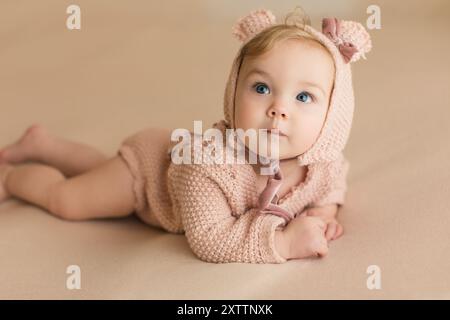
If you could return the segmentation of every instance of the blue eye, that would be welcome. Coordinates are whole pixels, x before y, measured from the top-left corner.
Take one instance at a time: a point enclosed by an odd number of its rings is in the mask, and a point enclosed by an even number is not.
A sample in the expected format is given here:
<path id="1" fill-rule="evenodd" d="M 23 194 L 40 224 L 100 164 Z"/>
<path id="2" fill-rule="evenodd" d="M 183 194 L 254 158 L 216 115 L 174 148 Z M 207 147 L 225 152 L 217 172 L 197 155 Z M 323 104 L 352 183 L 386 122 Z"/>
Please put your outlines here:
<path id="1" fill-rule="evenodd" d="M 262 94 L 268 94 L 270 91 L 267 85 L 263 84 L 256 84 L 254 87 L 257 93 Z"/>
<path id="2" fill-rule="evenodd" d="M 296 98 L 298 100 L 304 103 L 308 103 L 312 102 L 312 98 L 310 94 L 306 92 L 302 91 L 304 92 L 299 93 Z"/>

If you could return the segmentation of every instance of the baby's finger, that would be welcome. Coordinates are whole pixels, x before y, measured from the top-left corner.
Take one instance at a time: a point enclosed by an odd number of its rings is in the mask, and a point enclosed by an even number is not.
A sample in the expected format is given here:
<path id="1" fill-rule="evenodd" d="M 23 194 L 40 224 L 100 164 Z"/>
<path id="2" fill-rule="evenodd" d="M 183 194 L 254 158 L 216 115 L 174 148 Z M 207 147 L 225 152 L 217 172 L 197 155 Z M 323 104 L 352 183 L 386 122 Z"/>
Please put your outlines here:
<path id="1" fill-rule="evenodd" d="M 322 219 L 318 218 L 312 218 L 317 220 L 316 221 L 316 222 L 319 228 L 325 231 L 327 226 L 327 225 Z"/>
<path id="2" fill-rule="evenodd" d="M 335 236 L 337 229 L 337 223 L 335 222 L 330 222 L 329 224 L 328 222 L 327 229 L 325 235 L 327 241 L 330 241 Z"/>
<path id="3" fill-rule="evenodd" d="M 323 241 L 322 245 L 320 246 L 316 252 L 317 257 L 323 257 L 327 255 L 329 250 L 328 245 L 326 241 Z"/>

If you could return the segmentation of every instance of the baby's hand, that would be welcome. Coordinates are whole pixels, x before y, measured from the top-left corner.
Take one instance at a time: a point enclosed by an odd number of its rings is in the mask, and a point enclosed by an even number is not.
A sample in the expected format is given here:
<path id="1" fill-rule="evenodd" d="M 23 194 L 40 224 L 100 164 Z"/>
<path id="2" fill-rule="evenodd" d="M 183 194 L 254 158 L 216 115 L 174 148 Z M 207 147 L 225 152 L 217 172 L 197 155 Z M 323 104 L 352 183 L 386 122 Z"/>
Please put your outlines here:
<path id="1" fill-rule="evenodd" d="M 310 208 L 301 214 L 306 216 L 317 217 L 321 219 L 326 223 L 326 227 L 325 234 L 327 241 L 334 240 L 338 239 L 342 235 L 344 231 L 343 227 L 337 220 L 337 213 L 338 209 L 336 204 L 322 207 L 316 207 Z"/>
<path id="2" fill-rule="evenodd" d="M 276 235 L 277 246 L 286 259 L 297 259 L 306 258 L 312 256 L 325 256 L 328 252 L 328 244 L 325 235 L 326 224 L 319 218 L 306 216 L 298 216 L 291 221 L 289 223 L 282 232 Z"/>

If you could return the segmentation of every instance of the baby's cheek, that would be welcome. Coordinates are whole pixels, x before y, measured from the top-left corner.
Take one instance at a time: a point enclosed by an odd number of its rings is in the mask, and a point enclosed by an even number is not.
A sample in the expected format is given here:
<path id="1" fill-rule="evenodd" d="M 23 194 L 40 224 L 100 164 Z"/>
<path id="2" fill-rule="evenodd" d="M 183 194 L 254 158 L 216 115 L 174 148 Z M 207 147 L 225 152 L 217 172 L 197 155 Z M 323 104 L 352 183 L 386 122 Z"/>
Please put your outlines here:
<path id="1" fill-rule="evenodd" d="M 305 125 L 297 127 L 293 134 L 290 138 L 290 142 L 293 153 L 299 155 L 303 153 L 309 149 L 314 143 L 317 137 L 317 131 L 309 125 L 305 124 Z"/>
<path id="2" fill-rule="evenodd" d="M 258 129 L 259 128 L 259 124 L 257 120 L 258 116 L 257 112 L 254 107 L 250 104 L 245 104 L 247 105 L 241 105 L 237 106 L 236 111 L 235 122 L 236 120 L 236 126 L 246 130 L 250 128 Z"/>

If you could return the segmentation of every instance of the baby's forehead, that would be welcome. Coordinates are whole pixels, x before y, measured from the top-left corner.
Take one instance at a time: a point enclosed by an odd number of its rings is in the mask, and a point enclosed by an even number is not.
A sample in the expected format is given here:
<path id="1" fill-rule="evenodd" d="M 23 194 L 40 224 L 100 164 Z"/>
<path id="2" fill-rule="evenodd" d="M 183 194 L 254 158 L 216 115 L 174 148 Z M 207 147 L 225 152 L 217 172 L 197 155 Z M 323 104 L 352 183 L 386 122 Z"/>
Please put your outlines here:
<path id="1" fill-rule="evenodd" d="M 269 48 L 265 49 L 265 51 L 257 55 L 249 56 L 244 56 L 241 67 L 241 69 L 247 67 L 246 69 L 265 64 L 283 66 L 283 64 L 288 64 L 294 67 L 297 65 L 312 65 L 325 63 L 334 69 L 334 60 L 329 50 L 316 40 L 310 39 L 286 39 L 275 43 Z"/>
<path id="2" fill-rule="evenodd" d="M 291 74 L 294 78 L 298 77 L 317 78 L 317 81 L 326 80 L 330 75 L 333 76 L 335 71 L 334 61 L 328 50 L 320 44 L 313 40 L 307 41 L 297 41 L 299 40 L 277 44 L 266 52 L 258 56 L 244 57 L 241 67 L 241 76 L 248 77 L 252 75 L 257 75 L 275 78 L 281 74 Z"/>

